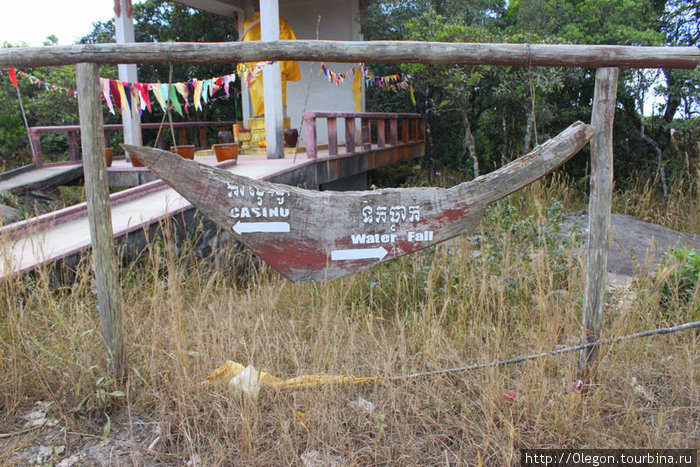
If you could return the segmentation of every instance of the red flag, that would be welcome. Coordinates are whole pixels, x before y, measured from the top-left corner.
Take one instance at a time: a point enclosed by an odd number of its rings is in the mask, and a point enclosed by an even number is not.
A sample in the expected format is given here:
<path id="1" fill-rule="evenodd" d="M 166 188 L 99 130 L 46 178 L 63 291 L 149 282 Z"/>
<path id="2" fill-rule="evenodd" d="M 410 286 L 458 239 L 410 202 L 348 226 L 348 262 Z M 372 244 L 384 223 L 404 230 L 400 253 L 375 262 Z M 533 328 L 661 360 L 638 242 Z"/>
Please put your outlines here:
<path id="1" fill-rule="evenodd" d="M 16 71 L 15 68 L 9 68 L 8 70 L 10 79 L 14 87 L 18 88 L 18 84 L 16 75 Z"/>
<path id="2" fill-rule="evenodd" d="M 117 110 L 121 111 L 121 97 L 117 84 L 115 80 L 108 80 L 109 82 L 110 89 L 110 93 L 115 103 Z"/>
<path id="3" fill-rule="evenodd" d="M 136 83 L 136 86 L 140 93 L 141 97 L 145 103 L 149 112 L 152 112 L 151 104 L 148 92 L 149 84 L 145 83 Z"/>

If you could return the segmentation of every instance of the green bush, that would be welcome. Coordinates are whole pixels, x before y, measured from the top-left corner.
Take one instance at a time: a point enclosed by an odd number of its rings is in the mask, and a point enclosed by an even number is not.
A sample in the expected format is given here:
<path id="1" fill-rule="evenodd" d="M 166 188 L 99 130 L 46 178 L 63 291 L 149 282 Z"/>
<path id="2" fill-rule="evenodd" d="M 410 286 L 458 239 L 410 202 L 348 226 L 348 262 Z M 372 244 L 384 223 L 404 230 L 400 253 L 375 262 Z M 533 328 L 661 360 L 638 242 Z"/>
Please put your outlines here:
<path id="1" fill-rule="evenodd" d="M 700 286 L 700 254 L 694 250 L 682 247 L 678 249 L 670 251 L 666 254 L 667 264 L 674 269 L 671 274 L 664 284 L 662 301 L 667 304 L 672 302 L 676 295 L 680 303 L 686 306 L 692 304 L 695 297 L 696 308 L 700 311 L 700 304 L 697 300 Z"/>

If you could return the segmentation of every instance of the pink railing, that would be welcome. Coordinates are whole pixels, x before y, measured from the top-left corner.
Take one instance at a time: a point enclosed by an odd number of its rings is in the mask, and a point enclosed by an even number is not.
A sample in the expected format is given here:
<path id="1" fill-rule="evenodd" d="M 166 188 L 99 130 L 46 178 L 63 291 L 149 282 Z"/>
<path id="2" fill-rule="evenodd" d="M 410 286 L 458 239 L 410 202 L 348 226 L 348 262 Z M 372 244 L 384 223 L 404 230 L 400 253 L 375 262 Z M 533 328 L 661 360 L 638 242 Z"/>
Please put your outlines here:
<path id="1" fill-rule="evenodd" d="M 40 137 L 42 133 L 67 133 L 69 146 L 70 160 L 76 162 L 80 160 L 80 155 L 78 139 L 77 135 L 80 129 L 80 125 L 68 125 L 66 126 L 39 126 L 31 127 L 29 131 L 33 150 L 33 162 L 38 165 L 42 164 L 43 160 Z M 178 145 L 183 145 L 187 144 L 187 128 L 199 128 L 197 136 L 199 148 L 204 148 L 209 146 L 207 139 L 207 128 L 214 127 L 220 130 L 227 130 L 231 131 L 233 121 L 223 121 L 219 122 L 175 122 L 171 125 L 178 131 Z M 123 125 L 119 124 L 104 124 L 105 139 L 108 143 L 111 132 L 123 130 Z M 165 148 L 165 135 L 170 133 L 170 124 L 162 125 L 162 130 L 158 136 L 157 145 L 160 148 Z M 141 123 L 142 130 L 149 130 L 161 128 L 161 123 Z"/>
<path id="2" fill-rule="evenodd" d="M 321 111 L 308 111 L 303 114 L 305 130 L 307 158 L 314 159 L 318 157 L 318 144 L 316 120 L 324 117 L 327 121 L 328 150 L 329 156 L 355 154 L 357 145 L 361 151 L 371 151 L 373 146 L 380 149 L 390 146 L 421 143 L 425 141 L 425 121 L 421 114 L 397 113 L 372 113 L 364 112 L 360 113 Z M 344 152 L 338 153 L 338 119 L 344 119 L 345 131 L 345 143 Z M 360 142 L 355 141 L 356 119 L 360 119 Z M 377 136 L 373 139 L 373 133 Z"/>

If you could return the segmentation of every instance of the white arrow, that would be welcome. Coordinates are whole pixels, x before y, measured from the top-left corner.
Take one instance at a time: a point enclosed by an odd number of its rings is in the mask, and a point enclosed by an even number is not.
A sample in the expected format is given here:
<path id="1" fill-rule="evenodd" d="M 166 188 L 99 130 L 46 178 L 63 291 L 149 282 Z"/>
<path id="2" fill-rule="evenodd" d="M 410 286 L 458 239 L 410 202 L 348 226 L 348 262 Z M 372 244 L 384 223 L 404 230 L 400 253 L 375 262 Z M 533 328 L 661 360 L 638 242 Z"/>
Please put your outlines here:
<path id="1" fill-rule="evenodd" d="M 381 247 L 371 248 L 348 249 L 342 250 L 335 250 L 331 252 L 331 260 L 337 261 L 344 260 L 376 259 L 381 260 L 386 256 L 388 252 L 384 247 L 380 246 Z"/>
<path id="2" fill-rule="evenodd" d="M 290 232 L 290 225 L 286 222 L 242 222 L 238 221 L 233 227 L 234 232 L 239 234 L 248 233 L 258 233 L 262 232 L 267 233 L 286 233 Z"/>

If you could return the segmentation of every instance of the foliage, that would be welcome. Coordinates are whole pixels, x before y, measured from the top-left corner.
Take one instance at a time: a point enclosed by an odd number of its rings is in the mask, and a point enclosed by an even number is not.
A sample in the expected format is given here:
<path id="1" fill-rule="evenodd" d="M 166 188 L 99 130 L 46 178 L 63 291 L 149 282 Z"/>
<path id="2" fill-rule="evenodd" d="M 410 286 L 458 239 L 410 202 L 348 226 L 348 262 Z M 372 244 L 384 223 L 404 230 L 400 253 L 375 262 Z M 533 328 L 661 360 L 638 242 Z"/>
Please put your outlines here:
<path id="1" fill-rule="evenodd" d="M 667 264 L 671 269 L 670 275 L 663 285 L 663 296 L 662 301 L 667 304 L 677 297 L 682 304 L 687 305 L 693 301 L 693 297 L 697 297 L 700 292 L 700 253 L 692 249 L 681 247 L 682 248 L 668 252 L 666 256 Z M 696 311 L 700 312 L 700 308 Z"/>
<path id="2" fill-rule="evenodd" d="M 37 68 L 24 68 L 23 72 L 38 79 L 40 83 L 35 83 L 26 76 L 18 76 L 17 78 L 28 126 L 47 125 L 70 125 L 78 123 L 77 101 L 73 95 L 69 96 L 69 91 L 75 89 L 75 75 L 73 66 Z M 3 69 L 0 75 L 0 100 L 3 104 L 0 108 L 0 152 L 2 163 L 6 169 L 29 163 L 31 156 L 28 146 L 28 139 L 16 90 Z M 42 152 L 48 155 L 47 159 L 51 160 L 51 154 L 68 152 L 68 142 L 65 134 L 46 134 L 42 139 Z M 58 90 L 47 89 L 47 85 L 54 85 Z M 51 46 L 56 44 L 55 39 L 45 44 Z M 12 47 L 6 43 L 4 47 Z"/>
<path id="3" fill-rule="evenodd" d="M 532 266 L 539 257 L 534 253 L 539 251 L 546 255 L 548 266 L 551 270 L 556 284 L 560 284 L 567 279 L 565 274 L 568 269 L 567 261 L 570 256 L 571 249 L 581 245 L 580 226 L 576 226 L 568 236 L 561 233 L 561 226 L 563 219 L 563 205 L 559 200 L 553 199 L 537 212 L 527 215 L 521 215 L 522 207 L 518 202 L 520 195 L 511 196 L 488 207 L 482 221 L 482 230 L 480 235 L 471 237 L 472 246 L 480 249 L 492 274 L 500 276 L 505 255 L 509 255 L 509 260 L 523 261 Z"/>
<path id="4" fill-rule="evenodd" d="M 432 137 L 432 155 L 440 162 L 476 175 L 478 170 L 489 171 L 524 153 L 534 145 L 556 134 L 575 120 L 589 121 L 593 95 L 594 69 L 443 66 L 413 64 L 401 68 L 413 76 L 417 102 L 415 110 L 427 114 Z M 501 2 L 444 0 L 440 1 L 378 0 L 371 5 L 363 19 L 363 33 L 367 39 L 528 43 L 620 44 L 639 45 L 697 45 L 699 21 L 697 1 L 687 0 L 538 0 Z M 618 92 L 619 105 L 615 117 L 615 170 L 618 186 L 623 187 L 634 173 L 653 178 L 662 166 L 670 184 L 684 173 L 693 172 L 694 157 L 685 157 L 672 140 L 670 132 L 697 117 L 700 98 L 700 70 L 664 70 L 658 80 L 645 83 L 644 92 L 648 95 L 654 90 L 665 102 L 646 123 L 646 139 L 639 130 L 644 122 L 638 105 L 640 89 L 635 70 L 622 69 Z M 585 177 L 589 159 L 586 149 L 565 166 L 575 177 Z M 368 108 L 386 110 L 386 96 L 379 93 L 368 93 Z M 380 65 L 382 71 L 395 72 L 396 65 Z M 407 105 L 405 96 L 402 103 L 392 99 L 393 106 Z M 658 159 L 654 144 L 663 152 Z"/>

